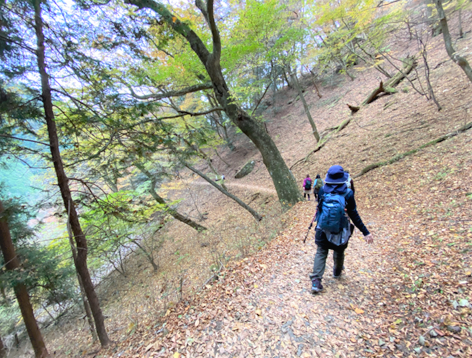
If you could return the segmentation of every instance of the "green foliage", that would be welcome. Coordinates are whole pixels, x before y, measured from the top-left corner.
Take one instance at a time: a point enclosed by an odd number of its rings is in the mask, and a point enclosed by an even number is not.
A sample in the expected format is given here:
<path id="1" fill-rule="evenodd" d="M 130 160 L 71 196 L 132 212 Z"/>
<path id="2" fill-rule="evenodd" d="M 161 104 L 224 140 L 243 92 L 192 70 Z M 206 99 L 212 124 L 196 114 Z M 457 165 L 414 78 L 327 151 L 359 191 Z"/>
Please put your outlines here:
<path id="1" fill-rule="evenodd" d="M 5 270 L 5 263 L 2 255 L 0 262 L 2 269 L 0 273 L 0 284 L 3 302 L 0 312 L 0 327 L 2 335 L 10 333 L 20 319 L 20 313 L 17 308 L 13 293 L 13 287 L 20 283 L 24 283 L 27 287 L 33 303 L 47 305 L 52 304 L 63 305 L 76 296 L 74 284 L 74 270 L 69 259 L 64 261 L 57 250 L 40 244 L 39 239 L 36 235 L 38 224 L 35 228 L 28 224 L 36 215 L 29 206 L 20 202 L 14 198 L 8 197 L 5 193 L 5 188 L 0 187 L 0 199 L 5 209 L 4 216 L 7 220 L 14 245 L 21 265 L 18 270 L 9 271 Z"/>
<path id="2" fill-rule="evenodd" d="M 376 2 L 372 0 L 361 2 L 354 0 L 343 0 L 336 3 L 327 1 L 313 2 L 310 8 L 310 23 L 313 28 L 312 34 L 315 45 L 309 51 L 309 58 L 316 58 L 320 67 L 341 66 L 341 70 L 346 72 L 348 67 L 355 63 L 359 56 L 369 64 L 378 67 L 383 61 L 375 57 L 377 53 L 387 51 L 383 48 L 386 39 L 402 15 L 401 6 L 390 6 L 388 11 L 378 8 Z"/>

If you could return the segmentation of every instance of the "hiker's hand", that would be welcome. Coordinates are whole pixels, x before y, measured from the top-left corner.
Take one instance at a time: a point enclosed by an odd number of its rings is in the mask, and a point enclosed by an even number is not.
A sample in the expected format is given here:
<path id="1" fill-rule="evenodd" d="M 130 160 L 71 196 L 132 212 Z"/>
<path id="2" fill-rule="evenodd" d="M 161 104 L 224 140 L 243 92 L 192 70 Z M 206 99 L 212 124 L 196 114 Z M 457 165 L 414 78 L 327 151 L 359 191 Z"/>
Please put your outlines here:
<path id="1" fill-rule="evenodd" d="M 366 236 L 365 235 L 364 240 L 365 240 L 367 244 L 372 244 L 373 242 L 373 238 L 372 234 L 370 234 Z"/>

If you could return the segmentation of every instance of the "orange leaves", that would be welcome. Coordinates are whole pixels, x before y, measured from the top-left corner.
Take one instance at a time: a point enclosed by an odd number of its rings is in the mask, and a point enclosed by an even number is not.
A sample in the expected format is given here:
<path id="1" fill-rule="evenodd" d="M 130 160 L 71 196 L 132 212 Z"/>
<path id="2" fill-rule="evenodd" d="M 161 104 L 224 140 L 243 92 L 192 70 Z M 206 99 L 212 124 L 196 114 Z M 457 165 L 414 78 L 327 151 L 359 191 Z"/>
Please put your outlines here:
<path id="1" fill-rule="evenodd" d="M 355 308 L 354 311 L 358 314 L 363 314 L 364 312 L 364 310 L 359 308 Z"/>

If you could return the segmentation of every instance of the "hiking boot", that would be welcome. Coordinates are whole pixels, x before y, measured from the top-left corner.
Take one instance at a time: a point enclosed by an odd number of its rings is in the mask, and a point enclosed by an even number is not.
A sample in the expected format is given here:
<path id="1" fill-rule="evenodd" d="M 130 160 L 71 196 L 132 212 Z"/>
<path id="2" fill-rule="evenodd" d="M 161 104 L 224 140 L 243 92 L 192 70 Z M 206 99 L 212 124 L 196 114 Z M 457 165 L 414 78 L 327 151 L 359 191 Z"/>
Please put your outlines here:
<path id="1" fill-rule="evenodd" d="M 323 285 L 322 287 L 321 280 L 319 279 L 315 279 L 312 281 L 312 285 L 311 292 L 313 294 L 321 292 L 323 289 Z"/>
<path id="2" fill-rule="evenodd" d="M 342 273 L 343 269 L 344 271 L 344 265 L 341 269 L 335 268 L 333 268 L 333 278 L 337 279 L 341 277 Z"/>

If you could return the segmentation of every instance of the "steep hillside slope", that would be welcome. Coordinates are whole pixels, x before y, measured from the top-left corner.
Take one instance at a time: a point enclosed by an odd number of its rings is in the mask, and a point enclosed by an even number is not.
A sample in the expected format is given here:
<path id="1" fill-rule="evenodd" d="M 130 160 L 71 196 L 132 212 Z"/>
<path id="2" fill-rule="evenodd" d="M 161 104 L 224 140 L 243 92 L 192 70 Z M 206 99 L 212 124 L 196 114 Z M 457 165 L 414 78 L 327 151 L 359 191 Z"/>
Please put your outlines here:
<path id="1" fill-rule="evenodd" d="M 112 352 L 103 354 L 153 356 L 318 356 L 322 357 L 393 356 L 427 355 L 440 357 L 455 356 L 470 356 L 471 330 L 470 304 L 472 224 L 471 218 L 472 167 L 471 130 L 447 140 L 423 149 L 389 165 L 371 171 L 356 180 L 356 195 L 361 215 L 376 237 L 375 245 L 367 246 L 356 233 L 349 247 L 345 278 L 339 281 L 326 278 L 327 292 L 315 297 L 309 294 L 309 277 L 315 248 L 312 240 L 306 246 L 301 243 L 314 210 L 312 202 L 301 203 L 288 214 L 290 225 L 260 253 L 229 267 L 217 283 L 206 288 L 204 295 L 182 302 L 168 311 L 163 324 L 150 331 L 146 323 L 137 335 L 129 337 Z M 402 84 L 400 93 L 380 99 L 355 114 L 350 124 L 323 148 L 292 169 L 299 181 L 307 174 L 324 173 L 331 164 L 341 164 L 357 175 L 368 165 L 387 160 L 421 146 L 470 122 L 469 111 L 471 100 L 470 85 L 458 67 L 447 58 L 441 38 L 436 37 L 429 51 L 432 81 L 443 110 L 439 113 L 435 106 L 413 91 L 408 84 Z M 300 102 L 287 103 L 296 95 L 289 91 L 276 95 L 268 128 L 290 165 L 307 155 L 315 146 Z M 339 123 L 350 114 L 344 103 L 360 103 L 378 83 L 376 72 L 362 71 L 354 82 L 338 77 L 321 91 L 325 95 L 321 101 L 307 91 L 313 113 L 321 130 Z M 249 144 L 245 155 L 226 153 L 225 160 L 240 166 L 249 158 L 260 159 Z M 243 179 L 239 183 L 269 187 L 265 168 Z M 414 44 L 397 51 L 399 57 L 414 53 Z M 461 46 L 470 45 L 470 39 L 465 39 Z"/>
<path id="2" fill-rule="evenodd" d="M 166 240 L 156 256 L 161 266 L 155 274 L 142 257 L 135 255 L 125 263 L 127 277 L 113 275 L 100 285 L 100 293 L 112 338 L 118 345 L 94 356 L 139 357 L 172 357 L 297 356 L 344 357 L 429 355 L 438 357 L 471 356 L 472 324 L 470 307 L 472 231 L 472 134 L 470 130 L 364 174 L 356 179 L 356 198 L 361 216 L 376 237 L 373 246 L 365 245 L 357 230 L 347 250 L 346 275 L 338 282 L 330 278 L 330 266 L 326 272 L 326 292 L 312 297 L 308 278 L 316 248 L 311 235 L 305 246 L 302 242 L 314 211 L 314 202 L 302 202 L 284 215 L 280 212 L 269 176 L 254 145 L 241 135 L 235 140 L 237 151 L 221 150 L 223 161 L 214 156 L 214 165 L 226 176 L 229 189 L 266 216 L 262 223 L 256 223 L 250 215 L 202 180 L 184 172 L 179 180 L 168 185 L 162 192 L 172 199 L 184 198 L 178 209 L 193 217 L 203 213 L 206 218 L 202 223 L 210 228 L 209 232 L 200 234 L 178 222 L 170 222 L 158 236 Z M 300 184 L 306 174 L 323 176 L 331 165 L 339 163 L 355 175 L 371 164 L 388 161 L 398 155 L 418 148 L 436 138 L 453 132 L 472 120 L 469 115 L 472 99 L 470 84 L 457 65 L 448 59 L 441 37 L 434 37 L 428 49 L 432 83 L 443 110 L 438 112 L 434 104 L 415 92 L 407 81 L 401 84 L 398 93 L 381 98 L 354 114 L 348 126 L 331 138 L 321 150 L 310 154 L 316 147 L 309 124 L 293 89 L 285 89 L 271 96 L 269 108 L 264 113 L 268 129 Z M 321 87 L 322 98 L 318 99 L 310 84 L 305 93 L 320 132 L 352 116 L 345 103 L 360 104 L 379 82 L 377 72 L 357 66 L 354 82 L 341 75 L 326 76 Z M 59 356 L 82 356 L 95 351 L 81 319 L 72 318 L 47 333 L 47 340 Z M 404 41 L 407 35 L 400 32 L 393 37 L 391 46 L 398 58 L 417 53 L 416 43 Z M 254 172 L 242 179 L 234 180 L 234 173 L 251 158 L 257 162 Z M 460 48 L 472 47 L 470 33 L 457 43 Z M 471 13 L 465 16 L 466 31 L 471 31 Z M 420 62 L 417 75 L 422 78 L 425 66 Z"/>

